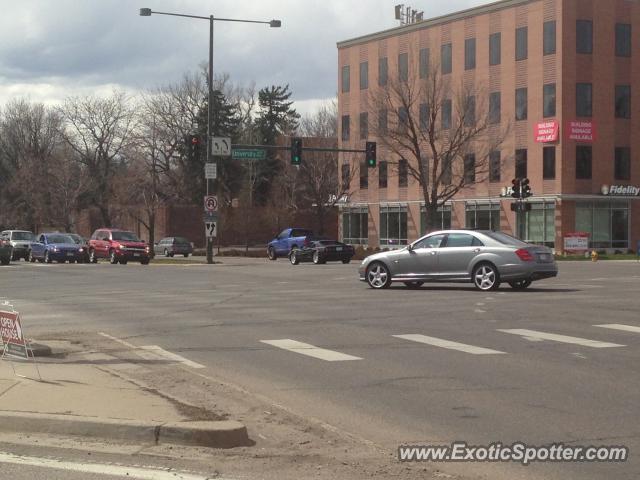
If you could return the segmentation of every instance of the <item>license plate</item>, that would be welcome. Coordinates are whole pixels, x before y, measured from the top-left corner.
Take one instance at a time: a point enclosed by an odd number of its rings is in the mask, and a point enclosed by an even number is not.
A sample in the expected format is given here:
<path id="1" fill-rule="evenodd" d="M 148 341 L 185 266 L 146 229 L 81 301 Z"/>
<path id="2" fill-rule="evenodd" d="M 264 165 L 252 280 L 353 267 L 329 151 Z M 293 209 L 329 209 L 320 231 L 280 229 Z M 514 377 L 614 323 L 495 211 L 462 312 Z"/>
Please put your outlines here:
<path id="1" fill-rule="evenodd" d="M 341 247 L 336 247 L 336 251 L 341 251 L 344 249 Z"/>
<path id="2" fill-rule="evenodd" d="M 74 255 L 73 253 L 69 252 L 67 253 L 67 257 L 73 257 Z"/>
<path id="3" fill-rule="evenodd" d="M 134 253 L 133 255 L 134 257 L 138 257 L 141 255 L 138 253 Z"/>
<path id="4" fill-rule="evenodd" d="M 539 257 L 540 261 L 547 262 L 549 262 L 551 259 L 551 255 L 549 254 L 539 254 Z"/>

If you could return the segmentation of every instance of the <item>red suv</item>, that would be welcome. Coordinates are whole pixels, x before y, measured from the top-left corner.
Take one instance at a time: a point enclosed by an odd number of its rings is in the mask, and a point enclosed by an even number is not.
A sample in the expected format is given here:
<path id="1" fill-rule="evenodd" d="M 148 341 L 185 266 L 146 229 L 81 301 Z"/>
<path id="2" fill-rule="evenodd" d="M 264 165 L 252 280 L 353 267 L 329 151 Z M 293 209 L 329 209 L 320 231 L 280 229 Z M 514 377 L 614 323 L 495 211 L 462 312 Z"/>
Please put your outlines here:
<path id="1" fill-rule="evenodd" d="M 149 247 L 146 243 L 139 239 L 135 233 L 123 230 L 102 228 L 95 231 L 89 241 L 89 259 L 90 263 L 97 263 L 99 258 L 109 258 L 111 264 L 126 264 L 129 260 L 138 261 L 143 265 L 149 264 L 150 260 L 150 251 Z"/>

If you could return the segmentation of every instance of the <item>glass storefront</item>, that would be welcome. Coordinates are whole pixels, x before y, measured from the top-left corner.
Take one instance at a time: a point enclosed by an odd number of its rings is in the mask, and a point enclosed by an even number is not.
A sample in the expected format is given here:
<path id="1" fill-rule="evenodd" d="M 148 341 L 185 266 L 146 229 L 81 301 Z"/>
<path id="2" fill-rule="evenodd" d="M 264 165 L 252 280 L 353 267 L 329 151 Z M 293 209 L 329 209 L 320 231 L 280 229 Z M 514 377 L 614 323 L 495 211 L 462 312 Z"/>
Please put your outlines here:
<path id="1" fill-rule="evenodd" d="M 610 201 L 605 201 L 581 202 L 576 202 L 576 231 L 585 232 L 589 233 L 590 237 L 590 248 L 608 248 L 629 249 L 629 203 L 624 201 Z"/>
<path id="2" fill-rule="evenodd" d="M 368 207 L 357 207 L 355 208 L 347 208 L 343 209 L 342 214 L 343 228 L 342 232 L 343 242 L 350 244 L 364 245 L 368 244 Z"/>
<path id="3" fill-rule="evenodd" d="M 472 203 L 468 202 L 465 207 L 465 222 L 466 228 L 473 229 L 500 231 L 501 203 Z"/>
<path id="4" fill-rule="evenodd" d="M 380 245 L 390 247 L 407 244 L 407 206 L 397 205 L 399 206 L 380 206 Z"/>
<path id="5" fill-rule="evenodd" d="M 530 243 L 544 245 L 551 248 L 555 248 L 555 202 L 531 202 L 531 210 L 527 212 L 517 214 L 517 219 L 518 231 L 514 233 L 520 238 Z"/>
<path id="6" fill-rule="evenodd" d="M 438 208 L 438 228 L 444 230 L 451 229 L 452 210 L 451 205 L 445 205 Z M 420 211 L 420 232 L 420 236 L 425 235 L 427 226 L 426 225 L 426 214 L 425 207 L 426 206 L 422 205 Z"/>

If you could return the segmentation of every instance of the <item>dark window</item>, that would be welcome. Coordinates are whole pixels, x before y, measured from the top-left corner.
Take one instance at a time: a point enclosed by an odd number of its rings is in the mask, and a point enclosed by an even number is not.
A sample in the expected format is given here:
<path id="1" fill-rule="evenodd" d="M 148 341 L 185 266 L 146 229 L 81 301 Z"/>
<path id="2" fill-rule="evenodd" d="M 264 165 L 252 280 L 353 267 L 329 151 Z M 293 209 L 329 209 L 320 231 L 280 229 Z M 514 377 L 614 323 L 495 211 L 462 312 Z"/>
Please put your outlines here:
<path id="1" fill-rule="evenodd" d="M 379 86 L 384 86 L 387 84 L 388 74 L 388 62 L 387 57 L 379 58 L 378 71 L 378 82 Z"/>
<path id="2" fill-rule="evenodd" d="M 543 180 L 554 180 L 556 173 L 556 149 L 553 145 L 548 147 L 543 147 Z"/>
<path id="3" fill-rule="evenodd" d="M 360 89 L 363 90 L 368 88 L 368 62 L 364 62 L 360 63 Z"/>
<path id="4" fill-rule="evenodd" d="M 593 24 L 591 20 L 577 20 L 576 27 L 576 52 L 579 54 L 591 54 L 593 50 Z"/>
<path id="5" fill-rule="evenodd" d="M 362 112 L 359 117 L 360 137 L 360 139 L 365 139 L 365 141 L 368 137 L 368 112 Z"/>
<path id="6" fill-rule="evenodd" d="M 430 53 L 429 49 L 421 49 L 419 53 L 419 78 L 422 79 L 426 78 L 428 74 L 430 58 Z"/>
<path id="7" fill-rule="evenodd" d="M 501 155 L 500 151 L 492 151 L 489 155 L 489 181 L 494 183 L 501 181 Z"/>
<path id="8" fill-rule="evenodd" d="M 617 118 L 627 118 L 627 119 L 631 117 L 631 90 L 629 85 L 617 85 L 615 88 L 615 114 Z"/>
<path id="9" fill-rule="evenodd" d="M 588 146 L 576 146 L 576 179 L 592 179 L 592 147 Z"/>
<path id="10" fill-rule="evenodd" d="M 528 104 L 527 106 L 528 99 L 527 88 L 520 88 L 516 90 L 516 121 L 526 120 L 528 115 Z"/>
<path id="11" fill-rule="evenodd" d="M 545 118 L 550 117 L 554 117 L 556 114 L 556 83 L 552 84 L 547 84 L 543 86 L 543 115 Z"/>
<path id="12" fill-rule="evenodd" d="M 576 86 L 576 115 L 579 117 L 592 117 L 592 83 L 578 83 Z"/>
<path id="13" fill-rule="evenodd" d="M 489 64 L 493 66 L 494 65 L 500 65 L 501 61 L 501 33 L 498 32 L 490 35 L 489 40 Z"/>
<path id="14" fill-rule="evenodd" d="M 515 178 L 527 178 L 527 149 L 517 149 L 515 155 Z"/>
<path id="15" fill-rule="evenodd" d="M 388 165 L 387 161 L 380 161 L 378 165 L 379 165 L 378 169 L 379 175 L 379 188 L 387 188 L 388 178 Z"/>
<path id="16" fill-rule="evenodd" d="M 631 57 L 631 24 L 616 24 L 616 33 L 615 42 L 616 56 L 625 57 Z"/>
<path id="17" fill-rule="evenodd" d="M 342 67 L 342 93 L 346 93 L 350 91 L 350 67 L 347 65 Z"/>
<path id="18" fill-rule="evenodd" d="M 630 180 L 631 174 L 631 163 L 630 148 L 626 147 L 615 147 L 615 160 L 614 175 L 616 180 Z"/>
<path id="19" fill-rule="evenodd" d="M 398 55 L 398 73 L 400 81 L 408 81 L 408 53 L 403 53 Z"/>
<path id="20" fill-rule="evenodd" d="M 420 129 L 424 131 L 428 130 L 429 124 L 429 112 L 428 105 L 425 103 L 421 103 L 419 106 L 419 117 Z"/>
<path id="21" fill-rule="evenodd" d="M 490 124 L 496 124 L 500 123 L 501 119 L 501 92 L 494 92 L 490 94 L 489 103 L 489 116 L 488 120 Z"/>
<path id="22" fill-rule="evenodd" d="M 399 130 L 404 131 L 407 127 L 408 126 L 409 114 L 407 108 L 401 106 L 398 110 L 398 126 Z"/>
<path id="23" fill-rule="evenodd" d="M 476 38 L 465 39 L 465 70 L 471 70 L 476 68 Z"/>
<path id="24" fill-rule="evenodd" d="M 400 159 L 398 163 L 398 183 L 399 187 L 408 187 L 408 164 L 406 159 Z"/>
<path id="25" fill-rule="evenodd" d="M 379 111 L 378 120 L 378 129 L 379 133 L 386 133 L 388 129 L 388 112 L 386 109 L 382 109 Z"/>
<path id="26" fill-rule="evenodd" d="M 448 74 L 452 73 L 452 44 L 446 44 L 441 46 L 441 74 Z"/>
<path id="27" fill-rule="evenodd" d="M 349 191 L 350 187 L 350 182 L 351 176 L 350 165 L 345 163 L 341 165 L 342 180 L 343 190 L 348 191 Z"/>
<path id="28" fill-rule="evenodd" d="M 526 60 L 528 56 L 528 27 L 521 27 L 516 29 L 516 61 Z"/>
<path id="29" fill-rule="evenodd" d="M 546 21 L 543 26 L 543 54 L 545 55 L 556 54 L 556 21 Z"/>
<path id="30" fill-rule="evenodd" d="M 475 96 L 469 96 L 466 100 L 466 105 L 464 117 L 464 125 L 468 127 L 474 126 L 476 122 L 475 116 L 476 108 L 476 100 Z"/>
<path id="31" fill-rule="evenodd" d="M 366 162 L 361 162 L 359 172 L 360 170 L 360 189 L 368 189 L 368 168 Z"/>
<path id="32" fill-rule="evenodd" d="M 450 129 L 452 121 L 452 103 L 451 99 L 447 99 L 443 101 L 441 109 L 442 109 L 441 115 L 442 127 L 444 129 Z"/>
<path id="33" fill-rule="evenodd" d="M 475 161 L 475 154 L 468 154 L 464 156 L 464 179 L 465 183 L 469 184 L 471 183 L 475 183 L 476 174 L 475 173 L 476 162 Z"/>
<path id="34" fill-rule="evenodd" d="M 343 141 L 349 141 L 350 133 L 350 119 L 349 115 L 343 115 L 342 118 L 342 137 L 341 137 Z"/>

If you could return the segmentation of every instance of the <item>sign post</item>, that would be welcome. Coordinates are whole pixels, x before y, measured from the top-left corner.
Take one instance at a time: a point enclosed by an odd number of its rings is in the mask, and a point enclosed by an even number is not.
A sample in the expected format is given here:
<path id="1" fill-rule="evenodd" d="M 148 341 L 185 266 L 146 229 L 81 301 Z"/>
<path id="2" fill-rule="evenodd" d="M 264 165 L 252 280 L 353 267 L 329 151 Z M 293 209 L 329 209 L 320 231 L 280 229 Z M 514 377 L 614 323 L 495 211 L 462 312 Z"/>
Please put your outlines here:
<path id="1" fill-rule="evenodd" d="M 0 336 L 3 348 L 2 356 L 0 358 L 11 357 L 27 360 L 31 357 L 33 361 L 40 380 L 42 380 L 36 360 L 32 350 L 28 342 L 24 337 L 24 332 L 22 328 L 19 314 L 11 306 L 11 311 L 7 310 L 0 310 Z M 13 362 L 11 362 L 12 368 L 16 376 L 27 378 L 27 377 L 17 374 Z M 6 302 L 4 306 L 9 306 Z"/>

